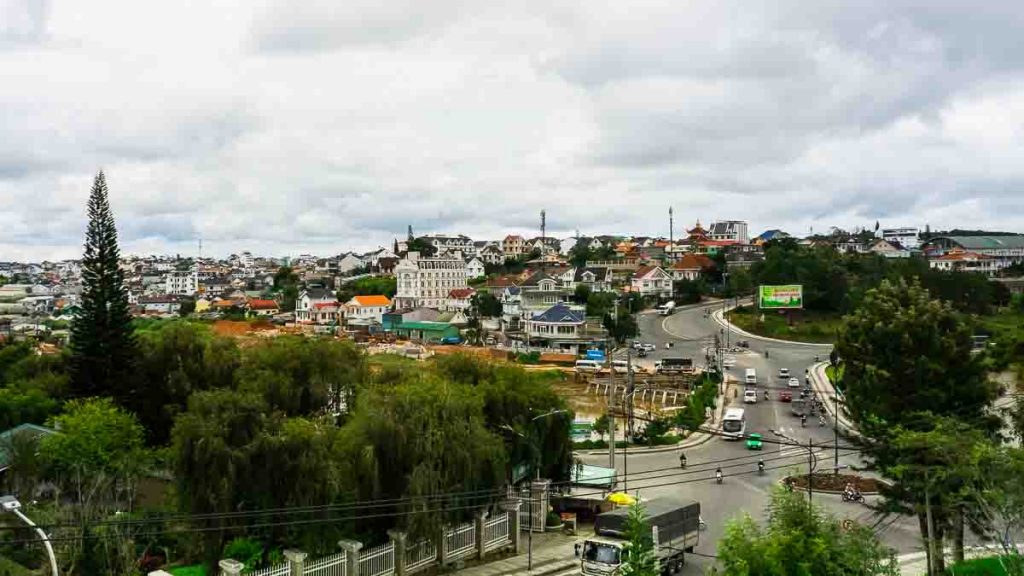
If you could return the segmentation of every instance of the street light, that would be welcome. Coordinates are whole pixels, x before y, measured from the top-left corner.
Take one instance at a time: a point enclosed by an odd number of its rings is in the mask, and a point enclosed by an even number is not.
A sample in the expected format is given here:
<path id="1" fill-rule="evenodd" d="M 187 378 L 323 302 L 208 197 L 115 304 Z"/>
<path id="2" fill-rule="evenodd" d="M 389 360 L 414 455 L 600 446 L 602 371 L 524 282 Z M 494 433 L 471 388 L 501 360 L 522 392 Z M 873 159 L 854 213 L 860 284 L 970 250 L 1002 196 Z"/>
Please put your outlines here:
<path id="1" fill-rule="evenodd" d="M 528 530 L 528 570 L 532 570 L 532 539 L 534 519 L 534 511 L 533 504 L 535 499 L 532 484 L 529 490 L 530 492 L 528 512 L 530 520 Z M 535 457 L 535 462 L 534 464 L 536 476 L 539 480 L 540 472 L 540 449 L 535 442 L 533 438 L 529 437 L 507 424 L 503 424 L 500 428 L 507 430 L 526 440 L 531 444 Z M 530 422 L 532 423 L 542 418 L 557 414 L 569 412 L 565 409 L 556 409 L 531 418 Z"/>
<path id="2" fill-rule="evenodd" d="M 4 511 L 11 512 L 20 518 L 24 523 L 37 532 L 41 539 L 47 552 L 51 566 L 52 576 L 59 576 L 56 560 L 49 538 L 45 532 L 40 528 L 20 510 L 21 506 L 20 502 L 12 495 L 0 496 L 0 504 Z"/>

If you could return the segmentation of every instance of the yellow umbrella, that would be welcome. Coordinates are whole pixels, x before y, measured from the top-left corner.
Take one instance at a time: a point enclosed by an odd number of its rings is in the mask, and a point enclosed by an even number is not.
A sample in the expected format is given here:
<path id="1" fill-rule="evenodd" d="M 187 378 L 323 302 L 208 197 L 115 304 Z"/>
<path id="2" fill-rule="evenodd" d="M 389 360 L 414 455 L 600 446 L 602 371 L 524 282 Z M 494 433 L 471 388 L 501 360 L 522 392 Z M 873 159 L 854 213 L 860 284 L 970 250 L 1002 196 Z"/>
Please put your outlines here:
<path id="1" fill-rule="evenodd" d="M 609 495 L 606 500 L 614 504 L 624 506 L 630 506 L 636 503 L 636 498 L 624 492 L 616 492 Z"/>

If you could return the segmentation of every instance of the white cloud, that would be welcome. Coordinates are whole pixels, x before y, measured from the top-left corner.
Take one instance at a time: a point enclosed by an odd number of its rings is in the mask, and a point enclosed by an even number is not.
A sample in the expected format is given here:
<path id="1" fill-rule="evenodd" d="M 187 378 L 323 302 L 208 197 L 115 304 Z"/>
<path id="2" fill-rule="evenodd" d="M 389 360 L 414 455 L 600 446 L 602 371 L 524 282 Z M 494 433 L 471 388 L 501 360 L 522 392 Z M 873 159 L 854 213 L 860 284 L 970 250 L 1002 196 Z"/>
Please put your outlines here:
<path id="1" fill-rule="evenodd" d="M 72 256 L 80 250 L 90 178 L 100 168 L 106 169 L 124 250 L 194 253 L 200 236 L 208 254 L 250 249 L 268 253 L 333 252 L 387 245 L 411 223 L 418 232 L 462 231 L 481 238 L 535 230 L 543 207 L 553 231 L 667 233 L 665 210 L 673 204 L 678 222 L 745 217 L 754 229 L 779 227 L 801 234 L 807 229 L 884 223 L 1021 229 L 1024 93 L 1018 40 L 1024 9 L 1008 2 L 983 13 L 967 0 L 950 0 L 930 6 L 886 0 L 754 3 L 739 0 L 610 4 L 528 2 L 505 6 L 454 0 L 427 3 L 402 0 L 292 3 L 275 0 L 202 4 L 0 0 L 0 206 L 0 260 Z"/>

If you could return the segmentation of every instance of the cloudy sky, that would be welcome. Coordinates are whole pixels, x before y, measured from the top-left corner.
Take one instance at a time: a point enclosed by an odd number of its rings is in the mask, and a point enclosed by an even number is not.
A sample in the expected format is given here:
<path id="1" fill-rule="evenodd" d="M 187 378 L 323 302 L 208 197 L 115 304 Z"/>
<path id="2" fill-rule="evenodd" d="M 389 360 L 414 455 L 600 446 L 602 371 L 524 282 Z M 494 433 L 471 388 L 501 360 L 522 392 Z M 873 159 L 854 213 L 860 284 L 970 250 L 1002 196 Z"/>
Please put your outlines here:
<path id="1" fill-rule="evenodd" d="M 186 2 L 135 0 L 0 0 L 0 260 L 73 257 L 80 254 L 87 194 L 95 171 L 105 169 L 124 251 L 195 254 L 200 236 L 208 256 L 246 250 L 267 254 L 332 253 L 389 244 L 411 224 L 417 233 L 462 232 L 480 239 L 536 231 L 542 207 L 553 232 L 668 234 L 666 208 L 674 206 L 678 229 L 694 220 L 747 219 L 755 232 L 777 227 L 799 234 L 830 227 L 922 225 L 1024 230 L 1024 49 L 1024 3 L 1005 1 L 664 0 L 657 2 L 406 0 L 265 0 Z"/>

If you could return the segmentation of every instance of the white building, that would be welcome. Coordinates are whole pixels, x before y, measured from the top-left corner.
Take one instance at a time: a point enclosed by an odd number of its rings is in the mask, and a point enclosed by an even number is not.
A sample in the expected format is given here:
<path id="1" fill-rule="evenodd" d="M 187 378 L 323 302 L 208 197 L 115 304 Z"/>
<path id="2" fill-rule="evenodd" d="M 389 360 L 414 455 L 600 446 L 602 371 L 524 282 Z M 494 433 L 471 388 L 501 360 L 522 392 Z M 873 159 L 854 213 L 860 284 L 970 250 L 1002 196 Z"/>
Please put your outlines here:
<path id="1" fill-rule="evenodd" d="M 365 262 L 359 257 L 353 253 L 346 253 L 338 260 L 338 271 L 342 274 L 347 274 L 355 270 L 364 266 Z"/>
<path id="2" fill-rule="evenodd" d="M 242 268 L 246 269 L 250 269 L 254 268 L 255 264 L 255 260 L 253 255 L 250 252 L 246 251 L 241 254 L 242 255 L 238 258 Z"/>
<path id="3" fill-rule="evenodd" d="M 631 280 L 631 288 L 633 292 L 638 293 L 643 296 L 656 296 L 662 298 L 666 298 L 671 297 L 673 290 L 673 280 L 672 276 L 659 266 L 646 266 L 638 269 Z"/>
<path id="4" fill-rule="evenodd" d="M 295 320 L 301 322 L 314 321 L 318 305 L 331 304 L 338 304 L 335 295 L 332 291 L 323 288 L 310 288 L 301 292 L 296 300 L 295 313 Z"/>
<path id="5" fill-rule="evenodd" d="M 749 243 L 748 223 L 744 221 L 720 221 L 712 224 L 708 233 L 710 240 L 717 240 L 732 241 L 743 244 Z"/>
<path id="6" fill-rule="evenodd" d="M 1001 268 L 998 260 L 991 256 L 955 249 L 929 261 L 930 268 L 947 271 L 972 272 L 983 274 L 989 276 L 994 276 Z"/>
<path id="7" fill-rule="evenodd" d="M 190 296 L 194 294 L 198 291 L 198 272 L 194 267 L 187 271 L 172 271 L 167 273 L 164 278 L 164 293 L 171 295 L 185 295 Z"/>
<path id="8" fill-rule="evenodd" d="M 418 252 L 413 251 L 407 253 L 406 257 L 395 266 L 395 275 L 397 279 L 397 292 L 394 300 L 396 308 L 405 308 L 426 307 L 436 309 L 443 308 L 452 289 L 467 287 L 467 269 L 461 253 L 455 252 L 431 258 L 420 257 Z"/>
<path id="9" fill-rule="evenodd" d="M 383 295 L 357 295 L 344 304 L 344 314 L 346 321 L 357 321 L 361 322 L 370 321 L 381 323 L 383 314 L 389 310 L 391 305 L 390 299 Z"/>
<path id="10" fill-rule="evenodd" d="M 467 278 L 470 279 L 485 277 L 485 267 L 478 257 L 474 257 L 466 264 L 467 272 Z"/>
<path id="11" fill-rule="evenodd" d="M 919 228 L 909 227 L 881 229 L 881 238 L 889 242 L 894 242 L 906 249 L 911 250 L 916 250 L 920 245 Z"/>

